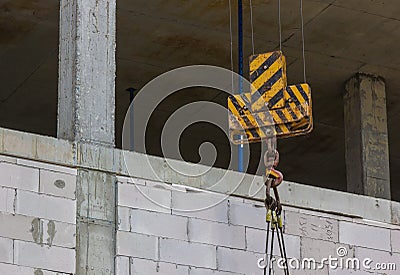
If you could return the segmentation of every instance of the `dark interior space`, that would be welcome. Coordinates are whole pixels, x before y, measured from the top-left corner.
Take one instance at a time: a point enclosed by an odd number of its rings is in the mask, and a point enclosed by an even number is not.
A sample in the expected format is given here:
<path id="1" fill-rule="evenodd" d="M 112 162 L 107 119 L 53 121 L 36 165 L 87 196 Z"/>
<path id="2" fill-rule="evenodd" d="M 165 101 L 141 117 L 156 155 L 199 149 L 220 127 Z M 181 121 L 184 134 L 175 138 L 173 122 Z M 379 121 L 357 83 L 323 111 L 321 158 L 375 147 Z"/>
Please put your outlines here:
<path id="1" fill-rule="evenodd" d="M 344 83 L 358 71 L 381 75 L 386 83 L 392 198 L 400 201 L 400 191 L 396 184 L 400 178 L 400 138 L 398 128 L 400 120 L 400 91 L 399 68 L 400 14 L 395 0 L 384 6 L 377 2 L 360 5 L 355 1 L 304 0 L 304 10 L 307 81 L 312 88 L 313 96 L 314 131 L 307 136 L 278 140 L 278 146 L 281 156 L 280 170 L 284 172 L 286 180 L 339 190 L 346 190 L 345 145 L 343 103 Z M 231 68 L 230 32 L 228 0 L 219 1 L 145 0 L 119 0 L 117 7 L 117 52 L 116 103 L 116 146 L 122 147 L 122 127 L 130 101 L 127 89 L 131 87 L 139 90 L 156 76 L 175 68 L 190 65 L 205 64 Z M 59 1 L 46 0 L 0 0 L 0 80 L 2 84 L 0 91 L 0 126 L 13 129 L 52 136 L 57 136 L 58 20 Z M 164 121 L 179 108 L 195 101 L 207 101 L 226 106 L 227 94 L 217 90 L 192 88 L 180 91 L 168 98 L 157 108 L 148 129 L 146 144 L 151 154 L 161 155 L 159 136 Z M 283 51 L 287 58 L 288 84 L 303 83 L 303 66 L 301 42 L 300 15 L 298 0 L 282 1 L 282 29 Z M 188 128 L 179 140 L 184 160 L 199 162 L 199 146 L 206 141 L 213 143 L 219 153 L 215 166 L 225 168 L 230 161 L 229 149 L 232 145 L 223 133 L 211 125 L 197 123 Z M 253 0 L 254 49 L 256 53 L 267 52 L 279 49 L 278 19 L 276 1 Z M 244 0 L 244 75 L 248 75 L 248 57 L 252 52 L 252 42 L 249 3 Z M 237 8 L 234 3 L 232 7 L 232 42 L 233 68 L 237 71 Z M 252 159 L 258 161 L 261 154 L 259 145 L 251 145 Z M 251 164 L 248 172 L 255 173 L 255 167 Z"/>

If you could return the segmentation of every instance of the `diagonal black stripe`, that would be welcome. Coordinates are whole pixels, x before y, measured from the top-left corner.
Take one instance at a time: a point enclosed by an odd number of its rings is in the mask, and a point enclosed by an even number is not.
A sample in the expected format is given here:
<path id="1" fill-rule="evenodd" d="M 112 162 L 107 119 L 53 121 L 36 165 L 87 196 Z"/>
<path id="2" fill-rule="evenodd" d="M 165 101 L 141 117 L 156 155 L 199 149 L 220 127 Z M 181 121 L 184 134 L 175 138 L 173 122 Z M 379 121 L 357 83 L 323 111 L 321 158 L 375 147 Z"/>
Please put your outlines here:
<path id="1" fill-rule="evenodd" d="M 276 105 L 283 97 L 283 89 L 282 89 L 272 97 L 268 102 L 268 108 L 270 108 L 270 109 Z"/>
<path id="2" fill-rule="evenodd" d="M 282 68 L 281 68 L 265 83 L 263 85 L 258 91 L 252 94 L 252 102 L 256 102 L 259 98 L 263 96 L 263 94 L 268 92 L 271 88 L 282 76 Z M 281 98 L 283 95 L 282 93 L 282 95 Z"/>
<path id="3" fill-rule="evenodd" d="M 299 108 L 301 113 L 304 115 L 305 113 L 303 108 L 301 104 L 297 98 L 294 93 L 289 86 L 286 89 L 286 90 L 294 102 L 296 106 L 297 107 Z"/>
<path id="4" fill-rule="evenodd" d="M 237 100 L 235 96 L 229 96 L 230 99 L 237 111 L 238 111 L 239 115 L 241 115 L 242 111 L 241 113 L 242 108 Z"/>
<path id="5" fill-rule="evenodd" d="M 287 119 L 281 110 L 276 110 L 276 112 L 284 124 L 285 123 L 287 122 Z"/>
<path id="6" fill-rule="evenodd" d="M 252 83 L 278 59 L 279 55 L 279 53 L 277 52 L 275 52 L 261 64 L 250 76 L 250 82 Z M 265 66 L 267 69 L 264 69 Z"/>
<path id="7" fill-rule="evenodd" d="M 281 128 L 280 128 L 278 124 L 276 124 L 275 127 L 276 132 L 279 134 L 283 132 Z"/>
<path id="8" fill-rule="evenodd" d="M 256 130 L 254 129 L 255 125 L 252 125 L 252 124 L 249 120 L 246 115 L 243 115 L 242 117 L 245 123 L 249 129 L 248 129 L 255 138 L 259 137 L 259 136 Z M 230 98 L 233 104 L 240 114 L 240 111 L 238 111 L 242 108 L 234 96 L 230 96 L 229 98 Z"/>
<path id="9" fill-rule="evenodd" d="M 300 84 L 295 86 L 298 88 L 298 89 L 303 98 L 306 102 L 310 102 L 309 101 L 307 94 L 304 90 Z"/>
<path id="10" fill-rule="evenodd" d="M 292 108 L 289 106 L 290 107 L 286 109 L 288 109 L 291 116 L 294 120 L 297 120 L 297 117 Z"/>

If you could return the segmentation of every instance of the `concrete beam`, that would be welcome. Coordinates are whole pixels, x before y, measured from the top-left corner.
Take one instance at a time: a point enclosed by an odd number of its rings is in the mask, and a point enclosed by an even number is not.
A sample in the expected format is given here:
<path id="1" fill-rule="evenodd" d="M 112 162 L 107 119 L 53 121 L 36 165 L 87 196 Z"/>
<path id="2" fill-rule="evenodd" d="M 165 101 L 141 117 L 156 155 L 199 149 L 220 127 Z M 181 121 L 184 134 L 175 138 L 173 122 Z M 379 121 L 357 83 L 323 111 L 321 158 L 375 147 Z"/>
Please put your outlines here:
<path id="1" fill-rule="evenodd" d="M 346 92 L 344 96 L 344 106 L 346 157 L 347 185 L 348 191 L 360 194 L 389 199 L 391 198 L 390 189 L 389 158 L 386 104 L 385 82 L 381 77 L 358 73 L 347 82 L 346 87 Z"/>
<path id="2" fill-rule="evenodd" d="M 60 4 L 60 34 L 59 57 L 59 77 L 58 126 L 58 137 L 69 140 L 100 144 L 113 147 L 115 142 L 115 74 L 116 70 L 115 59 L 116 0 L 62 0 Z"/>
<path id="3" fill-rule="evenodd" d="M 134 152 L 117 150 L 113 148 L 82 144 L 78 147 L 74 144 L 64 140 L 6 129 L 0 127 L 0 162 L 13 163 L 24 166 L 31 166 L 47 170 L 54 170 L 51 165 L 63 166 L 67 169 L 79 169 L 84 171 L 93 170 L 110 174 L 117 174 L 117 180 L 121 182 L 135 181 L 153 186 L 157 182 L 169 183 L 175 187 L 192 187 L 222 194 L 231 194 L 238 197 L 251 199 L 262 202 L 266 196 L 263 189 L 253 195 L 254 191 L 263 185 L 263 177 L 246 174 L 243 179 L 243 174 L 239 172 L 217 168 L 210 168 L 207 173 L 198 177 L 186 176 L 177 173 L 173 173 L 169 167 L 164 165 L 166 159 Z M 284 205 L 324 212 L 334 213 L 341 215 L 356 217 L 387 223 L 400 224 L 400 203 L 392 201 L 327 189 L 291 182 L 285 182 L 278 188 Z M 232 186 L 232 182 L 242 181 L 239 187 Z M 219 179 L 226 173 L 226 178 L 219 183 Z M 126 167 L 128 163 L 131 168 L 128 172 Z M 196 164 L 195 168 L 202 165 Z M 170 160 L 183 163 L 182 161 Z M 130 179 L 131 175 L 135 178 Z"/>
<path id="4" fill-rule="evenodd" d="M 58 137 L 72 141 L 79 147 L 85 145 L 112 149 L 115 145 L 115 54 L 116 0 L 61 0 L 60 7 L 59 83 L 58 120 Z M 78 169 L 76 185 L 77 206 L 76 219 L 76 274 L 114 274 L 115 240 L 115 191 L 116 177 L 115 173 L 107 173 L 90 169 Z M 91 155 L 80 155 L 80 161 L 84 162 L 89 160 Z"/>

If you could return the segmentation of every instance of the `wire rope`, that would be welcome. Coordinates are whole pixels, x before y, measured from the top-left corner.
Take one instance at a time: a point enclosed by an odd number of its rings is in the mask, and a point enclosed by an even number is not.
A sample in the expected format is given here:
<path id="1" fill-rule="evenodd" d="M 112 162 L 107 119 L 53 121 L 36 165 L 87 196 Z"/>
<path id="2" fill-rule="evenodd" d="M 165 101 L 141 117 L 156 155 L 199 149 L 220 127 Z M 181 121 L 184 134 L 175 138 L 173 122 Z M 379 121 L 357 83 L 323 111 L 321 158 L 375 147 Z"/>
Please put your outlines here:
<path id="1" fill-rule="evenodd" d="M 232 11 L 231 0 L 229 0 L 229 17 L 230 35 L 230 53 L 231 71 L 232 78 L 231 81 L 231 91 L 233 94 L 234 86 L 234 72 L 233 55 L 233 40 L 232 23 Z"/>
<path id="2" fill-rule="evenodd" d="M 300 5 L 301 23 L 301 27 L 302 45 L 302 49 L 303 67 L 304 80 L 305 84 L 307 82 L 306 75 L 306 69 L 305 52 L 305 43 L 304 30 L 304 26 L 303 9 L 303 0 L 300 0 Z"/>
<path id="3" fill-rule="evenodd" d="M 281 15 L 281 0 L 278 0 L 278 20 L 279 36 L 279 48 L 282 53 L 282 32 Z"/>
<path id="4" fill-rule="evenodd" d="M 250 10 L 250 14 L 251 30 L 251 34 L 252 50 L 252 55 L 256 54 L 255 53 L 254 38 L 254 32 L 253 17 L 253 13 L 252 0 L 249 0 Z"/>

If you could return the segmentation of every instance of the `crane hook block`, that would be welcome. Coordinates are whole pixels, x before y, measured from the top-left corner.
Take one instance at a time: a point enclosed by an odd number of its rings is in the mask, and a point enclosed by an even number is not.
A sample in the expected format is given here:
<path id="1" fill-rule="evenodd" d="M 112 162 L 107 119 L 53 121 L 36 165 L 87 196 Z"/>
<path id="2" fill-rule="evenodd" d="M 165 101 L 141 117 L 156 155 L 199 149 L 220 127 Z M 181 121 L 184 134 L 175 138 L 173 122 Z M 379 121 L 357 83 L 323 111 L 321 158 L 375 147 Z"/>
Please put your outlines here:
<path id="1" fill-rule="evenodd" d="M 246 93 L 229 96 L 228 100 L 229 120 L 230 138 L 233 143 L 238 144 L 257 142 L 267 139 L 275 135 L 278 138 L 292 137 L 309 133 L 313 130 L 311 87 L 306 83 L 294 85 L 287 85 L 286 69 L 286 61 L 284 56 L 281 51 L 275 51 L 273 52 L 254 55 L 250 57 L 250 77 L 251 87 L 250 92 Z"/>

